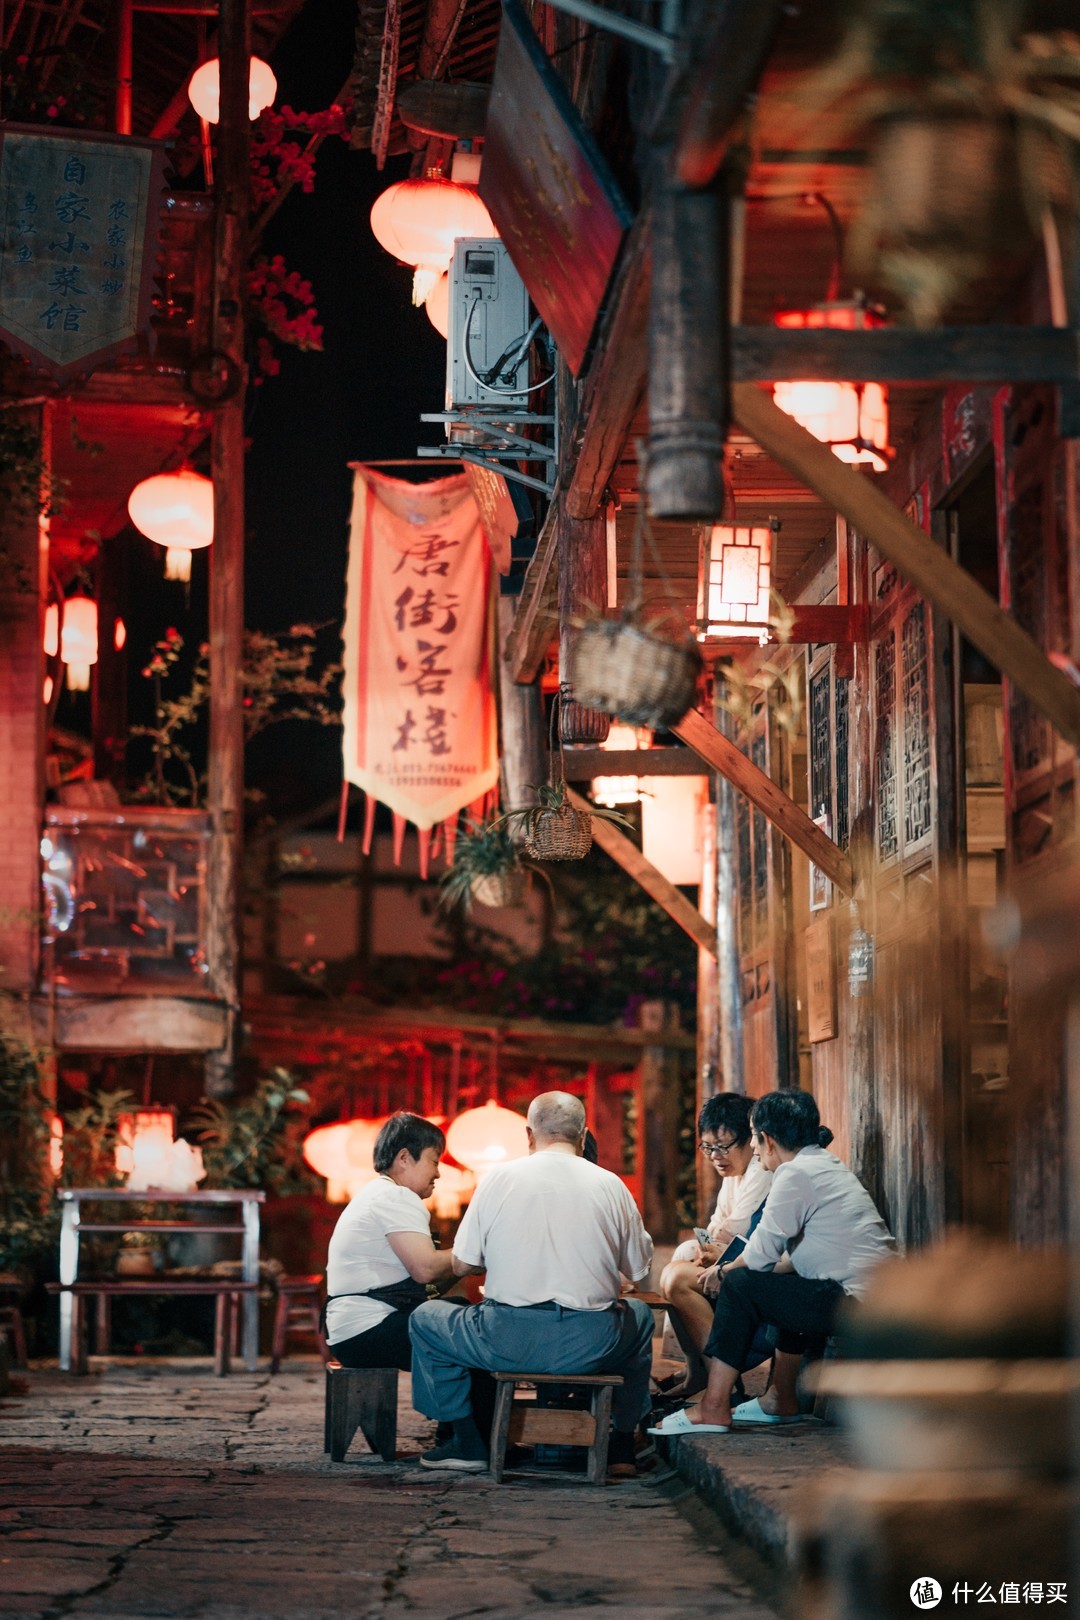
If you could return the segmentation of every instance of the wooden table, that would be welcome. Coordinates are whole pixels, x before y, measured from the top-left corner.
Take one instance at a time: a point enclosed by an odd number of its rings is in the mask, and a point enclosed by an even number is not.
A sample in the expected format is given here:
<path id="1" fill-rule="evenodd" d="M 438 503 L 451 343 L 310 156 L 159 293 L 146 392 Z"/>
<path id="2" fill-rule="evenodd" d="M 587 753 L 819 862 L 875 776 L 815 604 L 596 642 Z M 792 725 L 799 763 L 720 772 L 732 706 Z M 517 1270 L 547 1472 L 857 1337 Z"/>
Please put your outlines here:
<path id="1" fill-rule="evenodd" d="M 262 1190 L 201 1191 L 177 1193 L 156 1189 L 142 1190 L 87 1188 L 63 1188 L 56 1191 L 62 1206 L 59 1276 L 60 1294 L 60 1326 L 59 1363 L 61 1370 L 72 1371 L 72 1341 L 73 1285 L 79 1281 L 80 1233 L 120 1233 L 136 1231 L 195 1234 L 229 1234 L 241 1237 L 241 1280 L 248 1285 L 259 1283 L 260 1205 L 266 1197 Z M 176 1218 L 159 1220 L 125 1219 L 86 1222 L 81 1219 L 82 1202 L 98 1204 L 148 1204 L 181 1206 L 187 1208 L 239 1205 L 235 1219 L 203 1224 Z M 246 1369 L 256 1371 L 258 1363 L 258 1290 L 253 1286 L 243 1294 L 242 1355 Z M 155 1278 L 145 1291 L 168 1295 L 172 1291 L 167 1276 Z"/>

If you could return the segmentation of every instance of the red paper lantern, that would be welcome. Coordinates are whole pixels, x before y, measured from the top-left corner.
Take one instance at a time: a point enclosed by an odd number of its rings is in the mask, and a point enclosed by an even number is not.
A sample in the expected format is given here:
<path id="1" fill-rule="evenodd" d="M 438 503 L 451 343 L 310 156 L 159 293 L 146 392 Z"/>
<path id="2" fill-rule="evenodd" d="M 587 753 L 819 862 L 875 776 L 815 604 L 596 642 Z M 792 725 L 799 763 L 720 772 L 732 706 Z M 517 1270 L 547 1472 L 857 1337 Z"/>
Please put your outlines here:
<path id="1" fill-rule="evenodd" d="M 328 1179 L 327 1197 L 330 1202 L 347 1202 L 359 1188 L 375 1177 L 373 1154 L 375 1141 L 386 1119 L 355 1119 L 317 1128 L 304 1139 L 302 1151 L 305 1160 L 316 1173 Z"/>
<path id="2" fill-rule="evenodd" d="M 892 452 L 888 443 L 888 399 L 886 387 L 876 382 L 855 383 L 812 380 L 774 383 L 774 402 L 832 450 L 839 459 L 848 463 L 868 465 L 878 472 L 885 471 Z M 787 328 L 854 330 L 875 328 L 886 324 L 879 312 L 858 299 L 821 304 L 810 309 L 784 311 L 776 317 L 776 324 Z"/>
<path id="3" fill-rule="evenodd" d="M 400 261 L 415 266 L 413 303 L 422 304 L 442 273 L 449 268 L 455 240 L 462 237 L 494 237 L 498 235 L 488 211 L 475 190 L 446 178 L 410 178 L 392 185 L 377 198 L 370 215 L 371 229 L 382 247 Z"/>
<path id="4" fill-rule="evenodd" d="M 98 661 L 98 607 L 94 599 L 81 593 L 66 599 L 60 630 L 60 656 L 67 669 L 67 684 L 70 691 L 85 691 L 89 689 L 91 666 Z"/>
<path id="5" fill-rule="evenodd" d="M 188 581 L 191 573 L 191 552 L 210 546 L 214 535 L 214 494 L 212 481 L 188 467 L 173 473 L 159 474 L 139 482 L 128 497 L 128 511 L 133 523 L 150 540 L 166 548 L 165 576 L 169 579 Z"/>
<path id="6" fill-rule="evenodd" d="M 461 1164 L 478 1173 L 510 1160 L 526 1156 L 529 1150 L 525 1119 L 519 1114 L 504 1108 L 492 1100 L 483 1106 L 469 1110 L 457 1117 L 447 1131 L 446 1143 L 449 1153 Z"/>
<path id="7" fill-rule="evenodd" d="M 449 337 L 449 276 L 447 272 L 443 272 L 433 286 L 424 301 L 425 310 L 431 323 L 444 339 Z"/>
<path id="8" fill-rule="evenodd" d="M 218 58 L 210 58 L 194 71 L 188 86 L 188 97 L 196 113 L 208 123 L 218 123 L 220 114 L 220 66 Z M 277 82 L 273 71 L 265 61 L 255 56 L 250 58 L 249 81 L 249 117 L 253 122 L 264 109 L 272 104 L 277 90 Z"/>

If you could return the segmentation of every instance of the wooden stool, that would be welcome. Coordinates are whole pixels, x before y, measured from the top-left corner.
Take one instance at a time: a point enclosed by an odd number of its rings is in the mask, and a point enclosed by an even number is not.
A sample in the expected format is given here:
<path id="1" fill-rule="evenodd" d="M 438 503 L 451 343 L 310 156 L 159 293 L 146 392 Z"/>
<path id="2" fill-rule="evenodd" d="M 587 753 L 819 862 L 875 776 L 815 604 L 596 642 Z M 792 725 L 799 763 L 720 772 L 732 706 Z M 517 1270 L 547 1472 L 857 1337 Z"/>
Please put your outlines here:
<path id="1" fill-rule="evenodd" d="M 507 1445 L 511 1442 L 520 1444 L 539 1443 L 587 1447 L 588 1451 L 587 1479 L 591 1484 L 605 1485 L 610 1432 L 613 1389 L 623 1383 L 622 1377 L 614 1375 L 541 1375 L 523 1372 L 496 1372 L 497 1393 L 491 1437 L 491 1472 L 497 1483 L 504 1478 Z M 519 1401 L 515 1399 L 517 1388 L 521 1386 L 557 1385 L 585 1388 L 590 1396 L 589 1412 L 537 1406 L 534 1400 Z"/>
<path id="2" fill-rule="evenodd" d="M 394 1367 L 362 1368 L 345 1367 L 332 1358 L 326 1361 L 326 1390 L 324 1424 L 324 1451 L 329 1452 L 332 1462 L 342 1462 L 358 1428 L 373 1451 L 378 1453 L 386 1463 L 396 1459 L 397 1404 L 398 1369 Z"/>
<path id="3" fill-rule="evenodd" d="M 314 1334 L 323 1362 L 328 1360 L 326 1341 L 321 1326 L 321 1275 L 308 1276 L 282 1276 L 276 1280 L 277 1296 L 272 1345 L 271 1373 L 276 1374 L 285 1355 L 287 1334 Z"/>

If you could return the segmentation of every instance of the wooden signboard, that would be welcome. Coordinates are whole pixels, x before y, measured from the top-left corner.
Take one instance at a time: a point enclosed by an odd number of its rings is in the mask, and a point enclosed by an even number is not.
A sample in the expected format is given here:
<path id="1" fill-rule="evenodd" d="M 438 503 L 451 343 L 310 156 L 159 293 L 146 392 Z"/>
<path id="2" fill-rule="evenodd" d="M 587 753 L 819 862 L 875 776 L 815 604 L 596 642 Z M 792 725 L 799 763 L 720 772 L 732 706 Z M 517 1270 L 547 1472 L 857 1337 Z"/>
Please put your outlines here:
<path id="1" fill-rule="evenodd" d="M 834 1039 L 838 1035 L 837 1016 L 836 962 L 831 916 L 824 916 L 811 923 L 805 931 L 807 978 L 808 1033 L 811 1044 Z"/>
<path id="2" fill-rule="evenodd" d="M 506 0 L 489 107 L 480 192 L 539 313 L 575 377 L 581 374 L 596 321 L 631 216 L 608 166 L 547 59 L 518 0 Z"/>

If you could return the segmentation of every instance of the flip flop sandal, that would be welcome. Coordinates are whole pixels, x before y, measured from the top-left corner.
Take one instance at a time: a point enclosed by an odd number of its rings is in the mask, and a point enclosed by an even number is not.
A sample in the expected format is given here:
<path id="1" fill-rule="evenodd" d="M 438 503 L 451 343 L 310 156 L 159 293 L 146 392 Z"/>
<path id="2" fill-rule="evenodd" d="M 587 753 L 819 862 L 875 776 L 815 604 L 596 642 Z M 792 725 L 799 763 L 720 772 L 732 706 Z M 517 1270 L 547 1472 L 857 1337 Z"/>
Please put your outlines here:
<path id="1" fill-rule="evenodd" d="M 716 1434 L 729 1433 L 732 1425 L 722 1425 L 698 1423 L 692 1422 L 685 1408 L 668 1416 L 658 1425 L 649 1428 L 646 1433 L 667 1438 L 677 1436 L 699 1434 Z"/>
<path id="2" fill-rule="evenodd" d="M 758 1399 L 754 1398 L 734 1407 L 732 1412 L 733 1422 L 759 1426 L 772 1425 L 789 1425 L 799 1423 L 802 1419 L 797 1415 L 777 1415 L 769 1413 L 762 1408 Z"/>

